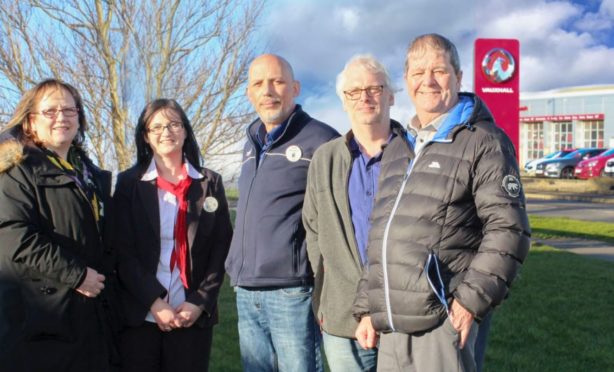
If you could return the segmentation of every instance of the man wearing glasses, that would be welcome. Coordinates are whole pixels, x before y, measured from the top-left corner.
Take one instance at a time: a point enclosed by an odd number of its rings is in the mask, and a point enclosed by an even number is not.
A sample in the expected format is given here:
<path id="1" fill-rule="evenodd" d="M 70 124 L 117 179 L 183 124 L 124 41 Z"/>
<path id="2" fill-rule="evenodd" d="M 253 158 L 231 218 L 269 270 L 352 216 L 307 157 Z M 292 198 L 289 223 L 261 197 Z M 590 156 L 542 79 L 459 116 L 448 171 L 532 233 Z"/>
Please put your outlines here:
<path id="1" fill-rule="evenodd" d="M 460 92 L 462 73 L 456 47 L 447 39 L 435 33 L 418 37 L 410 44 L 406 58 L 405 75 L 408 91 L 416 109 L 406 137 L 398 136 L 391 141 L 382 158 L 379 190 L 373 210 L 368 249 L 369 266 L 360 282 L 353 313 L 362 319 L 355 334 L 362 347 L 374 347 L 373 330 L 380 332 L 378 371 L 475 371 L 474 346 L 479 321 L 504 299 L 528 252 L 530 231 L 514 148 L 509 139 L 495 124 L 489 111 L 476 95 Z"/>
<path id="2" fill-rule="evenodd" d="M 276 55 L 265 54 L 256 58 L 250 65 L 248 78 L 247 97 L 260 118 L 248 126 L 239 184 L 239 197 L 234 234 L 225 266 L 236 292 L 239 323 L 240 349 L 244 371 L 321 371 L 320 336 L 311 308 L 311 296 L 313 289 L 313 277 L 304 243 L 305 232 L 301 218 L 308 168 L 314 151 L 322 144 L 339 135 L 334 129 L 312 118 L 295 101 L 301 85 L 295 80 L 290 63 Z"/>
<path id="3" fill-rule="evenodd" d="M 350 119 L 351 129 L 346 135 L 323 145 L 314 155 L 309 171 L 303 214 L 309 258 L 315 275 L 314 310 L 323 331 L 323 345 L 331 372 L 354 371 L 375 371 L 377 349 L 365 350 L 360 347 L 354 335 L 358 323 L 352 315 L 352 304 L 363 269 L 367 264 L 367 239 L 370 226 L 369 217 L 377 189 L 377 185 L 383 149 L 393 136 L 404 136 L 401 125 L 390 118 L 390 108 L 394 103 L 394 95 L 389 76 L 384 66 L 370 55 L 357 55 L 351 59 L 337 78 L 337 92 Z"/>

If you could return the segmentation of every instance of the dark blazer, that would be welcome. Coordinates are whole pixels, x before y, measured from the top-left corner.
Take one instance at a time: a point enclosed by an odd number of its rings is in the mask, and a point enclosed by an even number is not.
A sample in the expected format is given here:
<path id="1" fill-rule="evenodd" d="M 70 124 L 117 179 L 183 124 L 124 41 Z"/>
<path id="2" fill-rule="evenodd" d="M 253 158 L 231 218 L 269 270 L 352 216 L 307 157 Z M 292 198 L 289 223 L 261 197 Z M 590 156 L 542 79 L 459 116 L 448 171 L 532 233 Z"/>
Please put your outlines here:
<path id="1" fill-rule="evenodd" d="M 148 166 L 135 166 L 119 174 L 113 199 L 114 211 L 112 241 L 118 253 L 119 293 L 124 324 L 133 327 L 141 325 L 144 321 L 147 313 L 155 300 L 166 296 L 166 288 L 155 278 L 160 254 L 160 224 L 158 190 L 155 180 L 142 182 L 141 178 Z M 232 229 L 226 197 L 220 175 L 206 168 L 196 168 L 204 177 L 199 180 L 193 180 L 188 192 L 187 228 L 190 270 L 186 292 L 186 301 L 201 307 L 203 313 L 196 324 L 202 327 L 217 324 L 217 297 L 224 278 L 224 262 L 226 258 L 232 234 Z M 206 197 L 214 197 L 219 204 L 215 211 L 207 211 L 203 208 Z"/>

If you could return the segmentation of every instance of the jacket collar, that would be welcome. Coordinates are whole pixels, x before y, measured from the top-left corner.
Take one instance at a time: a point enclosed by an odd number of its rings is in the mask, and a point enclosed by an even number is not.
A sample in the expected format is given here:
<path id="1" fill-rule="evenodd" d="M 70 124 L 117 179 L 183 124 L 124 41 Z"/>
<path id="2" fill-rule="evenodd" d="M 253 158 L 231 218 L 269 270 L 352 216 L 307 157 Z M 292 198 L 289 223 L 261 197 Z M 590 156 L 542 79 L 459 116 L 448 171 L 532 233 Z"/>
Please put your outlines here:
<path id="1" fill-rule="evenodd" d="M 272 147 L 283 138 L 295 132 L 299 123 L 310 116 L 305 112 L 303 110 L 300 104 L 295 104 L 294 110 L 286 120 L 286 123 L 282 133 L 274 139 L 270 146 Z M 257 138 L 258 132 L 258 128 L 263 124 L 261 120 L 257 119 L 248 126 L 246 130 L 248 140 L 254 145 L 259 147 L 259 142 Z"/>
<path id="2" fill-rule="evenodd" d="M 454 135 L 460 130 L 464 128 L 472 130 L 475 123 L 483 121 L 493 122 L 492 114 L 477 95 L 471 93 L 463 92 L 459 94 L 459 101 L 448 113 L 448 115 L 437 131 L 433 138 L 433 142 L 452 142 Z M 407 139 L 413 148 L 415 144 L 415 136 L 408 132 Z"/>
<path id="3" fill-rule="evenodd" d="M 404 138 L 406 130 L 401 124 L 397 121 L 393 119 L 390 119 L 390 124 L 392 137 L 399 136 L 403 136 Z M 354 139 L 354 135 L 352 130 L 350 129 L 344 136 L 344 141 L 349 150 L 351 151 L 352 147 L 351 146 L 352 139 Z M 384 147 L 388 145 L 389 144 L 385 144 Z"/>

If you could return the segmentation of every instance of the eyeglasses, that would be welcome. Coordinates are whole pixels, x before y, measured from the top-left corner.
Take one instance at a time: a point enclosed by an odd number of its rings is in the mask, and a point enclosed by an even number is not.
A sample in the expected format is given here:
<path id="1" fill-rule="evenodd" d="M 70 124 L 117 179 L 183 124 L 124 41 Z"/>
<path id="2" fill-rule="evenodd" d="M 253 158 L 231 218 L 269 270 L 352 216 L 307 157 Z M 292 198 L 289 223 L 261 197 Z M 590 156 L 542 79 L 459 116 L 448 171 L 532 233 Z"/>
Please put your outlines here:
<path id="1" fill-rule="evenodd" d="M 179 122 L 169 122 L 169 123 L 165 125 L 159 124 L 155 124 L 148 127 L 147 130 L 148 132 L 156 135 L 160 134 L 166 129 L 173 133 L 176 133 L 180 132 L 183 127 L 183 123 Z"/>
<path id="2" fill-rule="evenodd" d="M 31 114 L 38 115 L 42 115 L 50 119 L 55 119 L 61 113 L 62 113 L 64 117 L 74 117 L 78 114 L 79 110 L 77 107 L 69 107 L 60 109 L 53 108 L 47 109 L 40 112 L 35 112 Z"/>
<path id="3" fill-rule="evenodd" d="M 364 88 L 358 88 L 343 92 L 346 98 L 350 100 L 357 100 L 361 98 L 363 90 L 369 97 L 376 97 L 382 94 L 385 85 L 379 85 L 377 86 L 371 86 Z"/>

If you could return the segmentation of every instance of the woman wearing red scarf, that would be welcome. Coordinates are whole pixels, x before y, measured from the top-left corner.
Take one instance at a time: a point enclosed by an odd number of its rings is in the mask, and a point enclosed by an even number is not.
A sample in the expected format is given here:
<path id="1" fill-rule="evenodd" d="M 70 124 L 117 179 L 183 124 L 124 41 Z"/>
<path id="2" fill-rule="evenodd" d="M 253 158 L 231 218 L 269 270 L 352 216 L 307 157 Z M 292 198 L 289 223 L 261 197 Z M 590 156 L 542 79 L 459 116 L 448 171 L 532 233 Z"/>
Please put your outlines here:
<path id="1" fill-rule="evenodd" d="M 120 294 L 125 326 L 120 339 L 120 349 L 123 369 L 127 371 L 207 371 L 212 337 L 212 327 L 217 321 L 217 296 L 224 277 L 224 264 L 232 233 L 228 207 L 220 175 L 200 166 L 201 161 L 195 136 L 186 114 L 175 100 L 159 99 L 149 103 L 141 113 L 136 129 L 137 162 L 133 167 L 119 174 L 114 197 L 114 243 L 119 255 Z"/>

